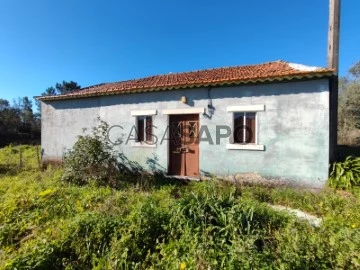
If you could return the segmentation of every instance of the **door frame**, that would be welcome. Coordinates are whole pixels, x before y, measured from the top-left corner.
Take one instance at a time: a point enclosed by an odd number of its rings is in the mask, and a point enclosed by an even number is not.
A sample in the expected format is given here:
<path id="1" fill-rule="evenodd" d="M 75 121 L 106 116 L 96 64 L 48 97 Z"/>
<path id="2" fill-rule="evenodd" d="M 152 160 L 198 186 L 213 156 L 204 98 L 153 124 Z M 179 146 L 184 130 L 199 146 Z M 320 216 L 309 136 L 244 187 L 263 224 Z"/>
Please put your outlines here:
<path id="1" fill-rule="evenodd" d="M 186 109 L 173 109 L 163 110 L 162 113 L 166 115 L 167 115 L 167 126 L 168 124 L 167 133 L 168 138 L 170 138 L 170 116 L 173 115 L 180 115 L 178 116 L 190 114 L 198 115 L 199 117 L 198 123 L 199 127 L 199 132 L 200 130 L 200 125 L 201 127 L 200 120 L 200 114 L 201 116 L 205 112 L 205 108 L 190 108 Z M 170 140 L 168 140 L 167 147 L 167 173 L 169 176 L 170 168 Z M 200 141 L 199 139 L 198 148 L 198 178 L 200 178 L 201 177 L 200 172 L 201 165 L 200 156 Z M 187 176 L 180 176 L 183 177 L 189 177 Z"/>

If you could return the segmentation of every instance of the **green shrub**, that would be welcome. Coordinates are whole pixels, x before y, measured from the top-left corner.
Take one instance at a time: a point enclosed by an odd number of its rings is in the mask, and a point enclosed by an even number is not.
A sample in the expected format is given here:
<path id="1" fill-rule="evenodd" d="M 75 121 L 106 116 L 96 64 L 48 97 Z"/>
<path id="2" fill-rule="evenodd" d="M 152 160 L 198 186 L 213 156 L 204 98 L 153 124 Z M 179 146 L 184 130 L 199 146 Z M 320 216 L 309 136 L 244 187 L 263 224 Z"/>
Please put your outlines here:
<path id="1" fill-rule="evenodd" d="M 215 181 L 202 184 L 197 184 L 195 189 L 185 192 L 172 208 L 170 222 L 165 225 L 170 236 L 158 245 L 160 254 L 152 254 L 154 269 L 174 269 L 179 268 L 180 263 L 184 263 L 191 269 L 259 269 L 268 265 L 273 258 L 268 250 L 272 248 L 272 244 L 269 240 L 273 232 L 285 226 L 291 221 L 289 216 L 275 211 L 260 203 L 252 200 L 244 200 L 238 196 L 235 188 L 221 185 Z"/>
<path id="2" fill-rule="evenodd" d="M 107 185 L 113 187 L 118 187 L 119 185 L 120 176 L 116 154 L 113 149 L 113 146 L 107 138 L 108 123 L 101 121 L 98 127 L 92 128 L 92 134 L 82 135 L 79 136 L 72 149 L 67 152 L 64 158 L 64 173 L 62 177 L 64 181 L 81 185 L 87 184 L 93 181 L 99 185 Z"/>
<path id="3" fill-rule="evenodd" d="M 329 185 L 334 188 L 348 189 L 354 186 L 360 186 L 360 157 L 356 158 L 350 156 L 343 162 L 336 162 L 332 165 L 332 169 L 330 175 L 329 181 Z"/>

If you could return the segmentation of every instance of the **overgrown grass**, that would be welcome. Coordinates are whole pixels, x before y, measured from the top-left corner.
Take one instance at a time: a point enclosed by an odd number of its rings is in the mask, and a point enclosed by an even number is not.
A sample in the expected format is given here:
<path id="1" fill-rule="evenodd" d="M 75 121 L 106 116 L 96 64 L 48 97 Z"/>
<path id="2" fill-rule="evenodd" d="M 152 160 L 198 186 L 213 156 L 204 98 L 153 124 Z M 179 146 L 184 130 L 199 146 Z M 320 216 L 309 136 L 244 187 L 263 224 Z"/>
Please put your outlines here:
<path id="1" fill-rule="evenodd" d="M 11 145 L 0 149 L 0 176 L 6 174 L 15 174 L 21 171 L 34 171 L 39 170 L 40 164 L 40 147 L 32 146 L 28 145 L 12 146 Z"/>
<path id="2" fill-rule="evenodd" d="M 0 149 L 0 164 L 7 160 L 14 160 L 5 166 L 14 168 L 0 173 L 0 269 L 180 269 L 180 265 L 186 269 L 358 269 L 360 265 L 360 194 L 357 189 L 347 193 L 326 189 L 320 192 L 313 192 L 299 189 L 239 186 L 219 181 L 195 182 L 184 185 L 173 185 L 166 182 L 162 185 L 157 185 L 149 178 L 147 183 L 128 185 L 121 190 L 117 190 L 92 184 L 77 186 L 61 181 L 62 169 L 50 168 L 42 172 L 37 169 L 36 148 L 22 146 L 27 152 L 29 167 L 17 168 L 17 148 L 9 152 L 9 148 Z M 278 204 L 300 209 L 323 218 L 322 227 L 316 228 L 285 213 L 270 209 L 269 204 Z"/>

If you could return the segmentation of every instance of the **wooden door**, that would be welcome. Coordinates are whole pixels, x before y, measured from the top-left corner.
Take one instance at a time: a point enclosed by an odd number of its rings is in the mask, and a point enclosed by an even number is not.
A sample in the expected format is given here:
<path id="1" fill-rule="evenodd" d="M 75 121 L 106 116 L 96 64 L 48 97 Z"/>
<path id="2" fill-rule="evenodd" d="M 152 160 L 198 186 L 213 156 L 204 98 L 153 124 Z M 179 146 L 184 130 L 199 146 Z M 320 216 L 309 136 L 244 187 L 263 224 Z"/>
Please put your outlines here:
<path id="1" fill-rule="evenodd" d="M 199 132 L 199 114 L 189 114 L 187 115 L 170 115 L 169 124 L 170 141 L 169 146 L 169 174 L 172 175 L 188 176 L 199 177 L 199 140 L 198 136 Z"/>

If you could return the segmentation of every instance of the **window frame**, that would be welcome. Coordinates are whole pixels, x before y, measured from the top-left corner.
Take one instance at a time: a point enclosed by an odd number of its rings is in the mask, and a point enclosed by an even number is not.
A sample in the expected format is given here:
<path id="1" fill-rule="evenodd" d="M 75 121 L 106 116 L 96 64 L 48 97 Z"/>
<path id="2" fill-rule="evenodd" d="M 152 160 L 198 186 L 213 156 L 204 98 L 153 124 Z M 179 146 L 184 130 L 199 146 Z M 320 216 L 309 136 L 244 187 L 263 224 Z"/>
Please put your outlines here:
<path id="1" fill-rule="evenodd" d="M 227 107 L 227 111 L 231 113 L 232 121 L 231 134 L 229 142 L 226 146 L 227 149 L 232 150 L 256 150 L 261 151 L 265 150 L 265 146 L 259 143 L 259 119 L 258 115 L 260 111 L 265 111 L 265 105 L 244 105 L 242 106 L 231 106 Z M 235 113 L 243 113 L 244 115 L 243 120 L 243 124 L 246 125 L 246 113 L 255 113 L 255 130 L 254 134 L 255 138 L 255 143 L 248 143 L 244 142 L 242 143 L 235 142 L 234 138 L 235 124 Z M 243 129 L 244 134 L 243 135 L 244 141 L 246 137 L 246 129 Z"/>
<path id="2" fill-rule="evenodd" d="M 231 132 L 232 140 L 233 144 L 239 144 L 244 145 L 249 144 L 253 144 L 257 145 L 258 139 L 258 121 L 257 112 L 238 112 L 233 112 L 232 127 L 232 134 Z M 243 128 L 243 142 L 235 142 L 234 134 L 235 130 L 235 115 L 236 113 L 240 113 L 244 114 L 243 117 L 243 121 L 242 125 L 245 126 L 246 126 L 247 117 L 246 116 L 247 113 L 249 114 L 250 113 L 255 114 L 255 131 L 253 135 L 254 135 L 255 139 L 254 138 L 254 143 L 247 143 L 246 140 L 246 128 Z"/>
<path id="3" fill-rule="evenodd" d="M 151 125 L 153 128 L 154 124 L 154 117 L 157 113 L 157 110 L 138 110 L 136 111 L 131 111 L 131 115 L 134 116 L 135 120 L 136 134 L 135 142 L 133 142 L 132 147 L 140 147 L 153 148 L 157 146 L 154 142 L 154 138 L 155 137 L 151 136 L 151 141 L 146 140 L 147 138 L 146 128 L 147 126 L 147 117 L 151 117 Z M 144 132 L 143 136 L 144 140 L 140 141 L 139 138 L 139 119 L 143 119 L 144 121 Z M 155 129 L 151 128 L 151 134 L 154 135 L 154 130 Z"/>
<path id="4" fill-rule="evenodd" d="M 147 140 L 147 135 L 148 135 L 147 131 L 148 123 L 147 125 L 148 120 L 147 120 L 150 116 L 151 120 L 151 125 L 150 123 L 151 128 L 153 125 L 153 117 L 150 115 L 143 115 L 141 116 L 136 116 L 136 126 L 137 134 L 136 142 L 140 143 L 144 143 L 151 144 L 153 141 L 153 137 L 151 136 L 152 139 L 151 140 Z M 139 120 L 141 120 L 141 118 L 144 122 L 143 133 L 142 135 L 144 139 L 145 140 L 140 140 L 139 138 L 140 133 L 139 128 Z M 153 129 L 152 127 L 151 129 L 150 134 L 153 135 Z"/>

